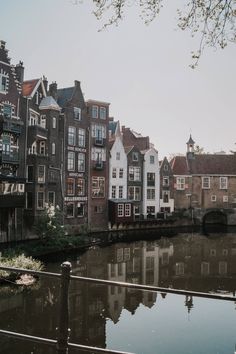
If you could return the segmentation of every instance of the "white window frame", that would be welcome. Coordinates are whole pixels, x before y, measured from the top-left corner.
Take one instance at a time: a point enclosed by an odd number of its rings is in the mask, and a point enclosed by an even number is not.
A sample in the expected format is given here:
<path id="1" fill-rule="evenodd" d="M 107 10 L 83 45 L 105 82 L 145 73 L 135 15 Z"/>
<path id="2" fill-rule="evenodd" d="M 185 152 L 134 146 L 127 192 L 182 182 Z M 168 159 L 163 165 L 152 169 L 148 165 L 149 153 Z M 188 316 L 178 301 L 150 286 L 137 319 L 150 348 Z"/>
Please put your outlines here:
<path id="1" fill-rule="evenodd" d="M 37 179 L 38 183 L 43 184 L 41 183 L 45 183 L 45 174 L 46 168 L 45 170 L 45 165 L 38 165 L 38 177 Z"/>
<path id="2" fill-rule="evenodd" d="M 70 151 L 68 151 L 67 160 L 67 170 L 70 171 L 75 171 L 75 153 Z"/>
<path id="3" fill-rule="evenodd" d="M 73 108 L 74 118 L 75 120 L 79 120 L 80 122 L 81 118 L 81 108 L 77 107 L 75 107 Z"/>
<path id="4" fill-rule="evenodd" d="M 125 204 L 125 217 L 130 217 L 131 215 L 131 204 L 129 203 L 127 204 Z"/>
<path id="5" fill-rule="evenodd" d="M 85 147 L 85 129 L 79 128 L 78 131 L 78 146 L 83 147 Z"/>
<path id="6" fill-rule="evenodd" d="M 216 195 L 211 195 L 211 202 L 216 202 L 217 198 Z"/>
<path id="7" fill-rule="evenodd" d="M 66 218 L 74 218 L 75 212 L 74 203 L 67 203 L 66 206 Z M 70 204 L 71 205 L 74 207 L 72 208 L 73 214 L 68 216 L 67 213 L 67 208 Z"/>
<path id="8" fill-rule="evenodd" d="M 220 187 L 221 191 L 223 189 L 225 189 L 223 190 L 228 189 L 228 177 L 224 176 L 225 177 L 220 177 Z"/>
<path id="9" fill-rule="evenodd" d="M 44 208 L 45 202 L 45 193 L 40 191 L 38 191 L 37 194 L 37 209 L 43 210 L 42 209 Z M 39 206 L 39 194 L 41 193 L 43 197 L 42 200 L 43 204 L 42 202 L 42 206 Z"/>
<path id="10" fill-rule="evenodd" d="M 100 119 L 106 119 L 106 107 L 101 106 L 99 109 L 100 115 Z"/>
<path id="11" fill-rule="evenodd" d="M 177 177 L 176 180 L 176 189 L 179 190 L 185 190 L 185 177 Z"/>
<path id="12" fill-rule="evenodd" d="M 53 117 L 52 120 L 52 128 L 55 129 L 56 127 L 56 117 Z"/>
<path id="13" fill-rule="evenodd" d="M 120 217 L 124 217 L 124 204 L 118 204 L 117 211 L 117 216 Z"/>
<path id="14" fill-rule="evenodd" d="M 155 188 L 147 188 L 147 200 L 155 200 Z"/>
<path id="15" fill-rule="evenodd" d="M 210 177 L 202 177 L 202 189 L 210 189 Z"/>
<path id="16" fill-rule="evenodd" d="M 94 117 L 95 119 L 98 118 L 98 108 L 100 108 L 96 105 L 92 105 L 91 114 L 93 119 Z"/>
<path id="17" fill-rule="evenodd" d="M 76 144 L 76 127 L 72 126 L 69 126 L 68 129 L 68 145 L 75 146 Z"/>
<path id="18" fill-rule="evenodd" d="M 55 155 L 56 151 L 56 146 L 54 142 L 53 142 L 51 146 L 52 151 L 52 155 Z"/>
<path id="19" fill-rule="evenodd" d="M 224 195 L 223 198 L 223 202 L 226 203 L 228 202 L 228 195 Z"/>
<path id="20" fill-rule="evenodd" d="M 8 81 L 9 81 L 8 75 L 0 73 L 0 91 L 2 94 L 6 94 L 7 92 Z M 5 79 L 5 84 L 3 84 L 3 79 Z"/>
<path id="21" fill-rule="evenodd" d="M 112 185 L 111 190 L 111 198 L 114 199 L 116 198 L 116 186 L 114 185 Z"/>
<path id="22" fill-rule="evenodd" d="M 55 206 L 55 192 L 53 191 L 48 191 L 48 204 L 49 203 L 54 206 Z M 49 196 L 52 195 L 53 197 L 53 201 L 54 202 L 50 203 L 50 197 Z"/>
<path id="23" fill-rule="evenodd" d="M 78 153 L 78 172 L 84 172 L 85 170 L 85 154 L 83 153 Z"/>

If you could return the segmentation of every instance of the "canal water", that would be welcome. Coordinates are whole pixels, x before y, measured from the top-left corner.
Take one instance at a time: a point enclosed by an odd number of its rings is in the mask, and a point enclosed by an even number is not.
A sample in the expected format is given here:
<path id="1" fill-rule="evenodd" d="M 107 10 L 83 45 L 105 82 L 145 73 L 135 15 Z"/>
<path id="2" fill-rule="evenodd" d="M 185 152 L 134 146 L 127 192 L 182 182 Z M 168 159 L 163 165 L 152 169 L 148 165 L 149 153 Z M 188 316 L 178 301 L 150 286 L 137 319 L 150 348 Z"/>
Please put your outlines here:
<path id="1" fill-rule="evenodd" d="M 141 354 L 234 354 L 236 340 L 236 304 L 231 302 L 186 296 L 142 291 L 121 287 L 101 285 L 72 281 L 70 288 L 70 342 Z M 94 246 L 84 253 L 75 253 L 56 256 L 47 261 L 46 270 L 60 273 L 60 262 L 67 260 L 71 261 L 74 274 L 82 276 L 189 290 L 230 295 L 235 296 L 236 284 L 236 234 L 214 234 L 207 236 L 186 233 L 171 238 L 160 237 L 156 240 L 118 243 L 105 247 Z M 59 301 L 59 281 L 52 278 L 41 278 L 32 289 L 24 289 L 10 284 L 0 288 L 0 328 L 12 331 L 50 338 L 56 338 L 57 332 Z M 55 354 L 56 350 L 45 345 L 35 344 L 0 336 L 0 354 Z M 79 352 L 73 349 L 68 352 L 74 354 Z"/>

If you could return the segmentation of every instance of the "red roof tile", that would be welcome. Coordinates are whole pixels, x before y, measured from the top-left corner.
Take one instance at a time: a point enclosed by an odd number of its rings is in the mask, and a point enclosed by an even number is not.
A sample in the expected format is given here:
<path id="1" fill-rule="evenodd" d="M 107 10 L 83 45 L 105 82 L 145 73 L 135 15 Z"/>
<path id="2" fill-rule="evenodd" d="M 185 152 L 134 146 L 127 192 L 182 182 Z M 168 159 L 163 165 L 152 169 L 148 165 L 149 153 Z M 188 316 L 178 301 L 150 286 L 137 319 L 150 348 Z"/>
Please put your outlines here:
<path id="1" fill-rule="evenodd" d="M 22 85 L 22 95 L 27 97 L 31 95 L 35 87 L 40 79 L 34 79 L 32 80 L 24 81 Z"/>
<path id="2" fill-rule="evenodd" d="M 188 172 L 187 160 L 185 156 L 175 156 L 172 160 L 170 164 L 171 164 L 172 170 L 174 175 L 186 175 L 190 172 Z"/>

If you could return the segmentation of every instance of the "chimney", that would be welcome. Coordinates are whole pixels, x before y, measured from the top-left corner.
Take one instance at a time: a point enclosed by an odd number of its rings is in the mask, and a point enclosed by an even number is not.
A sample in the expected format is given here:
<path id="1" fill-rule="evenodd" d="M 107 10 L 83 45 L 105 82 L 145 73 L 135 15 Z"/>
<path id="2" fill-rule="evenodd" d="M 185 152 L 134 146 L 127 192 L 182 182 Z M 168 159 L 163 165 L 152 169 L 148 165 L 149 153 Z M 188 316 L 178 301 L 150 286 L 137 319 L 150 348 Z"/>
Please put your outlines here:
<path id="1" fill-rule="evenodd" d="M 77 87 L 77 86 L 80 87 L 80 81 L 76 80 L 74 80 L 74 86 Z"/>
<path id="2" fill-rule="evenodd" d="M 22 84 L 24 80 L 24 70 L 23 61 L 19 61 L 20 62 L 16 65 L 15 69 L 17 78 L 17 80 Z"/>
<path id="3" fill-rule="evenodd" d="M 6 42 L 2 40 L 0 40 L 0 47 L 1 49 L 5 49 Z"/>
<path id="4" fill-rule="evenodd" d="M 46 94 L 48 90 L 48 82 L 47 78 L 43 75 L 43 83 L 45 88 Z"/>
<path id="5" fill-rule="evenodd" d="M 52 82 L 49 86 L 49 95 L 52 96 L 57 102 L 57 84 L 56 82 Z"/>

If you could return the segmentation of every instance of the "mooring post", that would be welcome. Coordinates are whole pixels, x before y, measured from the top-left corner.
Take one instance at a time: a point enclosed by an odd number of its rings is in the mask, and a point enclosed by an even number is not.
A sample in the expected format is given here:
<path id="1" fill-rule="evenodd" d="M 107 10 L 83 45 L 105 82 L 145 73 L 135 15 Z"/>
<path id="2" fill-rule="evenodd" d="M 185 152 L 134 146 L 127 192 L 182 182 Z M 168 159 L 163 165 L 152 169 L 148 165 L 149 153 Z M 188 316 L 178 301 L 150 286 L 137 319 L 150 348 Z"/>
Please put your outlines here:
<path id="1" fill-rule="evenodd" d="M 69 291 L 70 275 L 72 267 L 70 262 L 63 262 L 61 265 L 61 276 L 60 297 L 59 320 L 58 330 L 57 349 L 57 353 L 60 354 L 68 354 L 68 342 L 70 329 L 69 328 Z"/>

